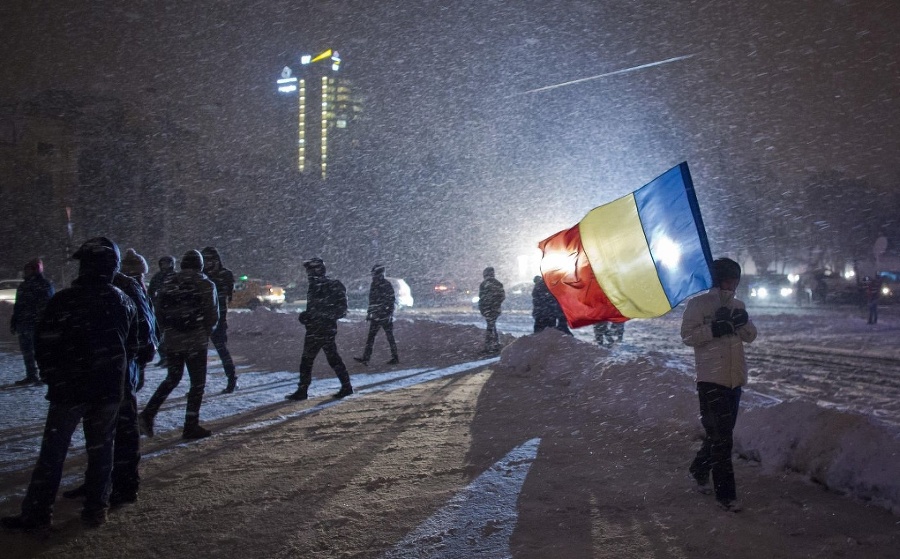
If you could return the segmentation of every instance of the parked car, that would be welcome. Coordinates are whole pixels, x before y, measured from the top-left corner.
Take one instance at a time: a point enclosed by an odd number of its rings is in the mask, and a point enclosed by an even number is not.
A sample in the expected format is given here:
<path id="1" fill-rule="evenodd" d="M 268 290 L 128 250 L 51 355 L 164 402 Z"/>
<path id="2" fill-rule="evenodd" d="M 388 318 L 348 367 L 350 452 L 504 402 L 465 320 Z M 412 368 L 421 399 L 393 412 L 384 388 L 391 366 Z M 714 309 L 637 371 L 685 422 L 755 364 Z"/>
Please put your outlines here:
<path id="1" fill-rule="evenodd" d="M 276 286 L 262 280 L 249 278 L 242 276 L 235 284 L 233 296 L 230 304 L 231 308 L 245 308 L 254 309 L 260 306 L 265 306 L 271 308 L 277 308 L 284 304 L 285 300 L 285 291 L 283 287 Z"/>
<path id="2" fill-rule="evenodd" d="M 471 306 L 472 296 L 477 296 L 478 288 L 476 283 L 472 286 L 468 283 L 446 278 L 422 277 L 409 280 L 413 290 L 417 293 L 416 301 L 418 307 L 444 307 Z"/>
<path id="3" fill-rule="evenodd" d="M 351 281 L 346 285 L 348 302 L 349 308 L 366 310 L 368 306 L 368 297 L 371 284 L 371 278 L 364 278 Z M 411 289 L 405 280 L 400 278 L 386 277 L 393 287 L 396 299 L 395 309 L 399 310 L 407 308 L 412 308 L 414 305 L 414 300 Z"/>
<path id="4" fill-rule="evenodd" d="M 16 294 L 18 286 L 25 280 L 21 279 L 7 279 L 5 280 L 0 280 L 0 301 L 5 301 L 10 303 L 14 303 L 16 299 Z"/>
<path id="5" fill-rule="evenodd" d="M 749 303 L 773 305 L 786 304 L 795 304 L 796 300 L 795 287 L 791 282 L 786 275 L 778 274 L 765 274 L 761 275 L 750 275 L 745 277 L 741 282 L 746 284 L 746 288 L 749 293 Z"/>

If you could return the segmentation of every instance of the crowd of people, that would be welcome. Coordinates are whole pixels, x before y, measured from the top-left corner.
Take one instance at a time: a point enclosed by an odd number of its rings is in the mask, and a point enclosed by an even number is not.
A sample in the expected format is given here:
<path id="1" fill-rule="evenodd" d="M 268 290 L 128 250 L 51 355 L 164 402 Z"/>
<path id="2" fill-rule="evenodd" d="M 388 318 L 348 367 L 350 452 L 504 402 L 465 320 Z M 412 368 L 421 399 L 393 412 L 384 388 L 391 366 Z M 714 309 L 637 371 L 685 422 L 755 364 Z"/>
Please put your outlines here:
<path id="1" fill-rule="evenodd" d="M 208 345 L 211 340 L 228 379 L 224 394 L 236 391 L 238 377 L 227 344 L 227 310 L 233 294 L 234 278 L 214 246 L 184 252 L 176 272 L 174 256 L 163 256 L 148 286 L 143 279 L 149 271 L 145 258 L 130 248 L 123 257 L 117 244 L 104 236 L 87 240 L 71 257 L 79 263 L 79 273 L 71 286 L 58 292 L 44 276 L 41 259 L 29 260 L 23 268 L 24 280 L 18 289 L 10 326 L 18 337 L 27 375 L 15 384 L 45 383 L 49 406 L 39 455 L 19 515 L 2 518 L 4 528 L 30 530 L 49 527 L 71 437 L 81 422 L 88 456 L 83 485 L 62 494 L 67 498 L 83 498 L 82 520 L 88 527 L 104 524 L 109 507 L 136 502 L 140 483 L 140 436 L 154 437 L 154 419 L 165 400 L 182 379 L 186 367 L 190 380 L 182 437 L 189 440 L 210 437 L 211 431 L 200 425 L 200 410 L 206 386 Z M 742 302 L 734 297 L 740 278 L 740 266 L 730 259 L 717 259 L 713 265 L 714 288 L 690 300 L 684 312 L 682 341 L 695 349 L 700 417 L 707 436 L 690 469 L 700 491 L 715 494 L 723 509 L 740 511 L 731 463 L 732 436 L 743 386 L 747 379 L 742 344 L 754 341 L 757 332 Z M 297 389 L 284 398 L 294 401 L 307 400 L 314 361 L 321 350 L 341 384 L 334 398 L 343 398 L 354 393 L 348 371 L 336 347 L 337 324 L 348 312 L 346 289 L 340 281 L 328 276 L 322 258 L 311 258 L 303 263 L 309 282 L 306 309 L 297 316 L 305 331 Z M 368 366 L 378 331 L 384 331 L 391 353 L 390 366 L 401 362 L 392 326 L 397 297 L 381 263 L 373 266 L 366 319 L 370 324 L 362 356 L 353 360 Z M 480 285 L 478 307 L 487 324 L 483 354 L 496 355 L 502 349 L 496 327 L 506 293 L 492 266 L 486 268 Z M 534 333 L 553 327 L 571 335 L 563 310 L 541 276 L 535 276 L 532 294 Z M 137 396 L 144 383 L 144 369 L 158 354 L 167 374 L 139 414 Z M 594 327 L 598 344 L 621 342 L 624 325 L 604 322 Z"/>

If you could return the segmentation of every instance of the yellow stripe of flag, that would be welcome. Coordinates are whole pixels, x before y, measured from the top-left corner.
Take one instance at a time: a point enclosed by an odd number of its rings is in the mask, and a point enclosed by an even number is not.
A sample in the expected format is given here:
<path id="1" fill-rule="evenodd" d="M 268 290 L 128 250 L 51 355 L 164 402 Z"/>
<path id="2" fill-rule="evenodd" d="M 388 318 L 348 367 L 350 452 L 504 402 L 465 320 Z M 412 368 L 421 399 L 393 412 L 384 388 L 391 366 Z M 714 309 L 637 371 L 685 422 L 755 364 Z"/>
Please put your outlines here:
<path id="1" fill-rule="evenodd" d="M 643 318 L 660 316 L 671 310 L 668 299 L 659 280 L 639 217 L 633 193 L 594 209 L 585 216 L 579 224 L 579 228 L 582 244 L 598 283 L 606 295 L 622 315 L 631 318 Z"/>

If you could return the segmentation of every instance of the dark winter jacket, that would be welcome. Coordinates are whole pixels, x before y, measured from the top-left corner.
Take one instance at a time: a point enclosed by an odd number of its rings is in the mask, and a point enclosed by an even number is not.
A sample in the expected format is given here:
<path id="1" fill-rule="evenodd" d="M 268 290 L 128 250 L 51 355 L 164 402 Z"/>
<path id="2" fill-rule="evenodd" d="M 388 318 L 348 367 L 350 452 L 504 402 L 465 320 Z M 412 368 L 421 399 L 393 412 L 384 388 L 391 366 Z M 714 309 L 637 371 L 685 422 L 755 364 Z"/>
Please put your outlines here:
<path id="1" fill-rule="evenodd" d="M 129 361 L 135 357 L 139 348 L 137 314 L 134 303 L 120 290 L 112 285 L 108 278 L 82 275 L 72 282 L 72 286 L 55 294 L 49 302 L 35 331 L 35 353 L 42 381 L 48 385 L 47 399 L 52 402 L 65 404 L 88 403 L 116 403 L 122 401 Z"/>
<path id="2" fill-rule="evenodd" d="M 155 305 L 157 304 L 157 298 L 159 290 L 162 286 L 167 278 L 173 277 L 176 273 L 173 267 L 172 269 L 161 270 L 155 273 L 151 279 L 148 286 L 148 294 L 152 303 Z"/>
<path id="3" fill-rule="evenodd" d="M 309 287 L 307 295 L 307 307 L 305 311 L 301 312 L 299 318 L 300 322 L 306 326 L 308 331 L 313 330 L 320 333 L 336 332 L 338 320 L 346 315 L 348 305 L 345 286 L 338 280 L 323 276 L 310 276 L 309 281 Z"/>
<path id="4" fill-rule="evenodd" d="M 217 295 L 217 302 L 219 310 L 220 321 L 225 321 L 229 303 L 232 298 L 234 286 L 234 276 L 230 269 L 223 268 L 216 270 L 212 270 L 205 272 L 208 278 L 213 282 L 216 287 Z"/>
<path id="5" fill-rule="evenodd" d="M 164 332 L 166 353 L 176 353 L 198 351 L 208 346 L 208 340 L 218 321 L 218 298 L 215 285 L 203 273 L 193 269 L 183 269 L 166 280 L 158 292 L 158 303 L 156 307 L 157 319 Z M 191 294 L 192 304 L 188 311 L 175 311 L 188 313 L 193 323 L 189 328 L 181 329 L 174 326 L 177 321 L 171 309 L 167 309 L 166 300 L 168 291 L 183 291 Z"/>
<path id="6" fill-rule="evenodd" d="M 138 316 L 138 324 L 137 337 L 139 348 L 135 357 L 139 365 L 145 365 L 153 360 L 158 342 L 156 335 L 156 320 L 152 305 L 147 294 L 136 279 L 117 272 L 113 279 L 113 285 L 119 289 L 129 297 L 135 305 Z M 134 377 L 132 386 L 137 386 L 138 379 Z"/>
<path id="7" fill-rule="evenodd" d="M 478 301 L 479 310 L 484 318 L 494 319 L 500 316 L 501 312 L 501 305 L 505 298 L 505 291 L 502 283 L 493 277 L 488 277 L 480 284 L 479 291 L 479 303 Z"/>
<path id="8" fill-rule="evenodd" d="M 391 284 L 383 274 L 376 274 L 373 278 L 370 288 L 369 295 L 369 301 L 367 313 L 367 320 L 376 321 L 391 321 L 394 313 L 396 302 L 395 292 Z"/>
<path id="9" fill-rule="evenodd" d="M 561 309 L 556 299 L 552 294 L 544 281 L 541 279 L 536 281 L 532 291 L 532 315 L 535 321 L 540 322 L 546 322 L 556 320 L 562 314 Z"/>
<path id="10" fill-rule="evenodd" d="M 15 333 L 26 333 L 34 330 L 40 315 L 55 292 L 54 285 L 42 275 L 38 273 L 26 279 L 18 286 L 12 315 L 9 328 Z"/>

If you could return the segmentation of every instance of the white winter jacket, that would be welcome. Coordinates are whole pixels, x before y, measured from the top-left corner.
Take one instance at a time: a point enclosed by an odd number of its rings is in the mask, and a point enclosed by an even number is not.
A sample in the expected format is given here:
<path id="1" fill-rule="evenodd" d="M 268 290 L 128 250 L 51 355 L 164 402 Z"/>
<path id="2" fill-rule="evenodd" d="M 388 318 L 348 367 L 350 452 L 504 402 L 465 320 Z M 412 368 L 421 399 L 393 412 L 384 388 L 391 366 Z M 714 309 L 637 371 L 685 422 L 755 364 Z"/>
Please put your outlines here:
<path id="1" fill-rule="evenodd" d="M 709 382 L 732 388 L 744 385 L 747 381 L 747 368 L 742 344 L 754 341 L 757 336 L 757 330 L 752 320 L 736 330 L 736 334 L 713 338 L 711 325 L 717 309 L 724 306 L 730 309 L 745 308 L 745 304 L 734 297 L 733 292 L 724 292 L 715 286 L 706 293 L 697 296 L 688 301 L 683 317 L 681 332 L 683 342 L 694 349 L 697 382 Z"/>

